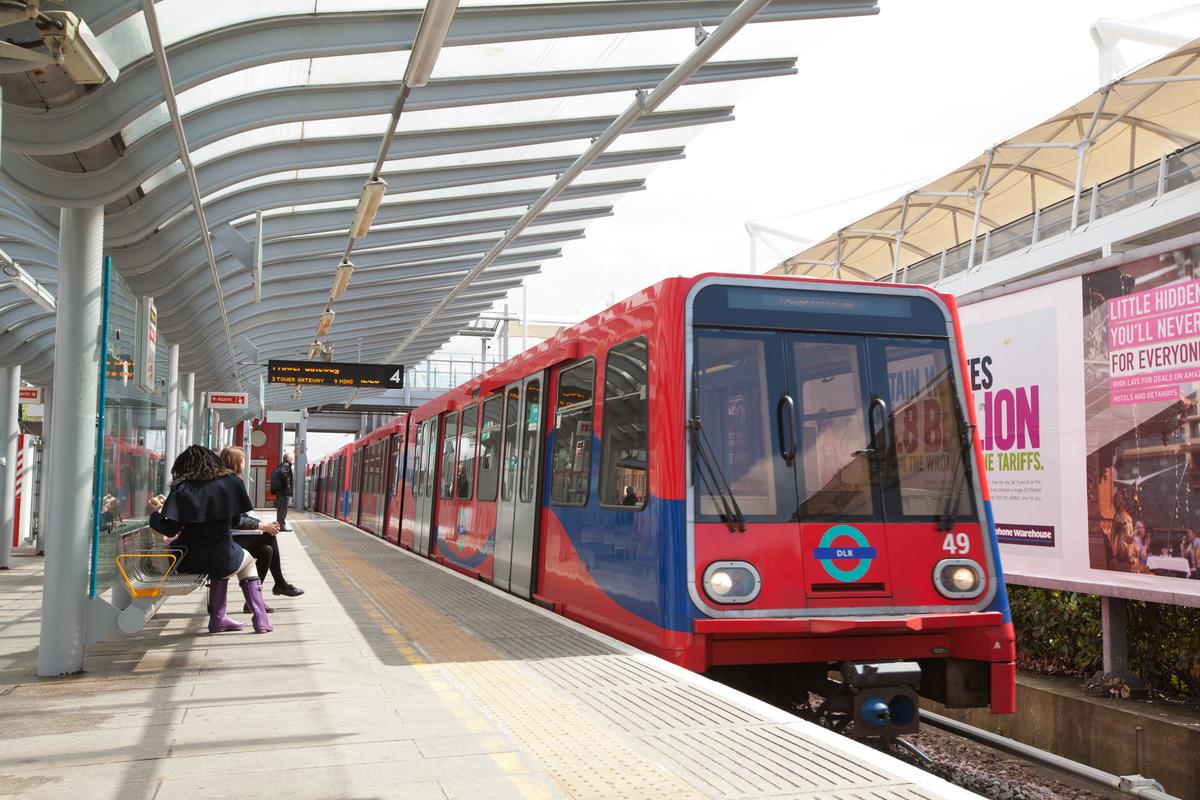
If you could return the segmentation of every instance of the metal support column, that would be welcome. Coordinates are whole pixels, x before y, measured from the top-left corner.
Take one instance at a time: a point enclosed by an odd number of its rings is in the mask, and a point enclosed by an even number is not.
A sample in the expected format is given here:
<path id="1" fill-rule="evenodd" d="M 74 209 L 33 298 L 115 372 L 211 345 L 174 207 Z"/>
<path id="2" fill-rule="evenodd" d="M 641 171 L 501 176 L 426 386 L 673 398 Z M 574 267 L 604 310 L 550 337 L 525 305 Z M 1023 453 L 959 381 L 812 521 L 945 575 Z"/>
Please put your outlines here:
<path id="1" fill-rule="evenodd" d="M 307 467 L 307 430 L 308 414 L 307 409 L 301 409 L 300 413 L 301 417 L 295 433 L 295 459 L 293 504 L 295 509 L 299 511 L 305 510 L 306 505 L 305 478 Z"/>
<path id="2" fill-rule="evenodd" d="M 993 149 L 988 151 L 986 160 L 979 185 L 975 191 L 975 202 L 967 264 L 964 271 L 969 273 L 974 270 L 978 231 L 982 210 L 982 206 L 987 194 L 990 171 L 994 160 L 995 150 Z"/>
<path id="3" fill-rule="evenodd" d="M 509 340 L 511 328 L 511 322 L 509 316 L 509 307 L 507 303 L 503 305 L 503 314 L 504 318 L 503 329 L 503 333 L 501 343 L 501 362 L 507 362 L 509 355 Z"/>
<path id="4" fill-rule="evenodd" d="M 1127 643 L 1127 607 L 1125 599 L 1105 596 L 1101 598 L 1103 649 L 1103 668 L 1106 673 L 1128 670 Z"/>
<path id="5" fill-rule="evenodd" d="M 528 349 L 528 327 L 529 323 L 527 293 L 527 288 L 523 282 L 522 285 L 522 353 Z"/>
<path id="6" fill-rule="evenodd" d="M 180 416 L 180 390 L 178 365 L 179 359 L 179 345 L 171 344 L 168 351 L 167 391 L 165 453 L 165 462 L 168 468 L 165 472 L 169 473 L 171 467 L 180 451 L 179 442 Z M 165 495 L 170 490 L 170 477 L 167 473 L 162 490 Z"/>
<path id="7" fill-rule="evenodd" d="M 1082 184 L 1084 179 L 1087 152 L 1091 142 L 1084 141 L 1077 144 L 1077 166 L 1070 219 L 1070 231 L 1074 233 L 1078 224 L 1078 214 L 1081 201 Z"/>
<path id="8" fill-rule="evenodd" d="M 11 547 L 13 537 L 15 501 L 15 483 L 18 469 L 17 448 L 19 430 L 18 412 L 21 366 L 0 367 L 0 462 L 0 539 L 0 570 L 10 569 Z"/>
<path id="9" fill-rule="evenodd" d="M 45 509 L 46 555 L 38 664 L 38 675 L 48 676 L 79 672 L 83 667 L 84 620 L 87 597 L 92 505 L 93 459 L 80 456 L 81 443 L 94 443 L 98 394 L 99 335 L 102 317 L 104 208 L 62 208 L 60 216 L 60 239 L 53 386 L 57 387 L 49 447 L 48 475 L 42 494 L 55 496 Z"/>
<path id="10" fill-rule="evenodd" d="M 182 376 L 182 398 L 187 406 L 187 414 L 183 421 L 186 430 L 185 439 L 181 447 L 181 451 L 197 441 L 195 426 L 196 416 L 194 406 L 195 399 L 194 394 L 194 373 L 188 372 Z"/>
<path id="11" fill-rule="evenodd" d="M 48 537 L 46 525 L 50 494 L 46 489 L 50 474 L 50 452 L 51 434 L 54 404 L 54 396 L 53 387 L 47 386 L 43 390 L 42 451 L 41 456 L 39 490 L 36 496 L 38 505 L 38 526 L 36 536 L 36 551 L 39 556 L 45 556 L 45 544 Z"/>

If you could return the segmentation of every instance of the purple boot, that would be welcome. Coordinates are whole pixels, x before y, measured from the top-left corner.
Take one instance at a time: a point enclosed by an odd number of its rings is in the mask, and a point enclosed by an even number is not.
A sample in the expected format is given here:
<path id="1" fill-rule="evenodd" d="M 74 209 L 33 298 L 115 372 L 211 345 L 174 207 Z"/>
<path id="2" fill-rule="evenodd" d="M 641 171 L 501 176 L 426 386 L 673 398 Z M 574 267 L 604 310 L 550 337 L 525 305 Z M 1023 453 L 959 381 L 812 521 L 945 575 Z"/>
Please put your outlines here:
<path id="1" fill-rule="evenodd" d="M 273 631 L 267 612 L 261 589 L 261 583 L 257 577 L 240 581 L 241 588 L 247 604 L 250 606 L 253 626 L 256 633 L 265 633 Z"/>
<path id="2" fill-rule="evenodd" d="M 228 583 L 227 579 L 210 579 L 210 584 L 208 608 L 209 618 L 208 628 L 210 633 L 227 632 L 241 630 L 245 624 L 237 622 L 226 616 L 227 606 L 227 595 Z"/>

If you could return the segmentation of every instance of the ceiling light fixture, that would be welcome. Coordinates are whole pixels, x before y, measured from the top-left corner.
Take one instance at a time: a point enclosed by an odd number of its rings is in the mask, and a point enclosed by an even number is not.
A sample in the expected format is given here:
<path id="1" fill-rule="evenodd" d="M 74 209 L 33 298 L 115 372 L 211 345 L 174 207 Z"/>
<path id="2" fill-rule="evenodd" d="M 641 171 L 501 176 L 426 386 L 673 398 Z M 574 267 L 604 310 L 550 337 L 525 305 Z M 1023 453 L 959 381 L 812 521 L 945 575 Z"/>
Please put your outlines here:
<path id="1" fill-rule="evenodd" d="M 327 334 L 335 318 L 335 312 L 328 308 L 321 314 L 316 335 L 319 337 Z"/>
<path id="2" fill-rule="evenodd" d="M 330 296 L 332 300 L 339 300 L 346 292 L 354 270 L 354 265 L 347 259 L 343 259 L 336 269 Z"/>
<path id="3" fill-rule="evenodd" d="M 84 21 L 75 14 L 67 11 L 48 11 L 40 14 L 37 24 L 43 41 L 55 61 L 62 66 L 73 81 L 82 85 L 94 85 L 117 80 L 119 69 Z"/>
<path id="4" fill-rule="evenodd" d="M 45 310 L 52 313 L 56 312 L 56 300 L 52 294 L 26 271 L 13 259 L 0 249 L 0 270 L 8 278 L 12 285 Z"/>
<path id="5" fill-rule="evenodd" d="M 459 4 L 459 0 L 428 0 L 422 17 L 406 69 L 404 84 L 410 88 L 424 87 L 429 80 Z"/>
<path id="6" fill-rule="evenodd" d="M 387 187 L 386 181 L 378 177 L 374 177 L 365 184 L 357 206 L 351 226 L 350 236 L 355 239 L 365 237 L 370 229 L 379 208 Z"/>

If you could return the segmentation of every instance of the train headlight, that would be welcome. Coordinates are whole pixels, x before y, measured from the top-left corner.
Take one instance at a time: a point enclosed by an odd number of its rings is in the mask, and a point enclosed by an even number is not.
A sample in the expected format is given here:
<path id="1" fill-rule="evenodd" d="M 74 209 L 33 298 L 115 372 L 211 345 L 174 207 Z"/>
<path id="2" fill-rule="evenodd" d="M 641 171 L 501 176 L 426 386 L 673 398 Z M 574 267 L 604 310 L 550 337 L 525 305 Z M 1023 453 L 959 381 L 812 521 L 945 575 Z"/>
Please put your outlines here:
<path id="1" fill-rule="evenodd" d="M 968 559 L 944 559 L 935 566 L 933 573 L 934 584 L 939 592 L 944 596 L 955 599 L 969 599 L 979 596 L 985 588 L 982 569 L 978 563 Z"/>
<path id="2" fill-rule="evenodd" d="M 735 561 L 723 561 L 710 564 L 704 572 L 703 581 L 705 593 L 716 602 L 724 604 L 742 604 L 750 602 L 757 596 L 761 588 L 761 579 L 756 569 L 749 562 Z"/>

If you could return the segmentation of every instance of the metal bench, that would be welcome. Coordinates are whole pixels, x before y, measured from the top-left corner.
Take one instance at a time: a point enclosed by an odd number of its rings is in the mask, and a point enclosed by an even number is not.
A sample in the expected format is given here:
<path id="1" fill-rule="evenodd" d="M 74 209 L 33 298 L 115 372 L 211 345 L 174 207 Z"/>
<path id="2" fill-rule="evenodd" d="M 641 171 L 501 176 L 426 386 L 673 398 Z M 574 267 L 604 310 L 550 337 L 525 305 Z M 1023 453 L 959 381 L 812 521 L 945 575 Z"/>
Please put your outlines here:
<path id="1" fill-rule="evenodd" d="M 167 596 L 187 594 L 203 586 L 207 578 L 206 574 L 180 573 L 175 570 L 186 551 L 186 547 L 168 545 L 159 540 L 148 526 L 120 534 L 118 553 L 115 560 L 132 602 L 119 612 L 118 625 L 126 634 L 141 631 Z"/>

